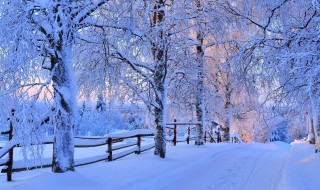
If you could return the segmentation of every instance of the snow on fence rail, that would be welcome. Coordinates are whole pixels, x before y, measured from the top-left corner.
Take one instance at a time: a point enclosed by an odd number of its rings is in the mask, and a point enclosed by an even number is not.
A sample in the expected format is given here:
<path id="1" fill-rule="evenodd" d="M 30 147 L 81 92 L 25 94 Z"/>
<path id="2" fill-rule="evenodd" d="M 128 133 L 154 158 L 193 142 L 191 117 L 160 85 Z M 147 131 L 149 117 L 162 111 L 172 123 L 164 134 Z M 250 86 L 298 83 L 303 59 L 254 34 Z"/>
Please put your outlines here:
<path id="1" fill-rule="evenodd" d="M 112 161 L 123 157 L 133 153 L 139 154 L 154 147 L 154 143 L 150 143 L 142 146 L 142 137 L 154 136 L 154 131 L 146 129 L 141 129 L 128 132 L 115 134 L 110 134 L 104 137 L 98 138 L 75 137 L 75 148 L 84 148 L 95 147 L 99 146 L 108 145 L 106 152 L 102 155 L 95 156 L 87 158 L 75 159 L 75 167 L 94 163 L 105 160 Z M 42 159 L 40 164 L 38 163 L 34 163 L 26 167 L 22 160 L 17 161 L 13 161 L 13 149 L 20 146 L 16 140 L 12 138 L 12 127 L 8 132 L 4 132 L 0 134 L 9 134 L 9 141 L 0 150 L 0 166 L 6 166 L 2 169 L 1 173 L 7 173 L 7 180 L 11 182 L 12 173 L 15 172 L 33 169 L 40 167 L 44 168 L 52 166 L 52 158 L 46 158 Z M 53 144 L 53 137 L 47 137 L 41 144 Z M 125 141 L 126 139 L 132 139 L 126 143 Z M 4 158 L 8 153 L 8 157 Z M 115 154 L 114 151 L 119 151 Z M 120 149 L 124 150 L 119 152 Z M 136 141 L 132 140 L 136 138 Z"/>

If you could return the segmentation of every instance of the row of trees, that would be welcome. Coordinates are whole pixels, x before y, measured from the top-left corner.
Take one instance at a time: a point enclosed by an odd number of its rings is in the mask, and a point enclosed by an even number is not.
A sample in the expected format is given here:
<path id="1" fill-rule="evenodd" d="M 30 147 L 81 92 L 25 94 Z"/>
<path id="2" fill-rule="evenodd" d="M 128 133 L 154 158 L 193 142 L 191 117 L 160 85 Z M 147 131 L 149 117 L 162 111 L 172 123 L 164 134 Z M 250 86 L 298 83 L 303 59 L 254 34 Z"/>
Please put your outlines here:
<path id="1" fill-rule="evenodd" d="M 244 44 L 239 52 L 242 65 L 246 66 L 245 69 L 252 68 L 248 71 L 254 73 L 266 93 L 266 104 L 271 108 L 278 111 L 285 118 L 293 118 L 286 121 L 295 122 L 295 125 L 307 125 L 308 138 L 311 143 L 316 143 L 316 152 L 320 151 L 319 126 L 319 62 L 319 54 L 318 50 L 319 36 L 319 5 L 318 1 L 299 1 L 287 0 L 266 2 L 252 1 L 248 0 L 246 3 L 250 10 L 243 9 L 227 4 L 226 9 L 230 14 L 235 15 L 245 23 L 250 25 L 256 28 L 256 34 Z M 251 10 L 259 10 L 267 13 L 260 16 L 257 12 Z"/>
<path id="2" fill-rule="evenodd" d="M 266 141 L 269 135 L 282 123 L 293 123 L 291 118 L 309 121 L 309 135 L 311 142 L 315 136 L 318 151 L 320 147 L 320 131 L 318 123 L 319 103 L 318 97 L 319 73 L 317 46 L 318 38 L 318 2 L 286 0 L 281 1 L 227 0 L 216 1 L 202 0 L 179 0 L 175 1 L 155 0 L 116 1 L 98 0 L 54 0 L 50 1 L 32 0 L 3 0 L 0 4 L 0 22 L 3 28 L 0 32 L 0 79 L 4 82 L 0 84 L 0 105 L 7 108 L 18 107 L 21 111 L 14 117 L 25 117 L 25 112 L 40 101 L 46 104 L 47 108 L 43 115 L 29 113 L 26 120 L 32 129 L 38 129 L 49 118 L 55 130 L 53 172 L 63 172 L 74 169 L 73 135 L 78 115 L 77 101 L 82 100 L 90 100 L 100 94 L 116 102 L 120 101 L 145 104 L 154 117 L 155 139 L 155 153 L 164 159 L 166 153 L 165 134 L 165 127 L 168 118 L 194 118 L 198 121 L 196 144 L 203 145 L 203 128 L 213 120 L 219 120 L 222 124 L 223 141 L 228 141 L 230 128 L 236 129 L 248 141 Z M 1 113 L 1 121 L 5 122 L 11 113 Z"/>

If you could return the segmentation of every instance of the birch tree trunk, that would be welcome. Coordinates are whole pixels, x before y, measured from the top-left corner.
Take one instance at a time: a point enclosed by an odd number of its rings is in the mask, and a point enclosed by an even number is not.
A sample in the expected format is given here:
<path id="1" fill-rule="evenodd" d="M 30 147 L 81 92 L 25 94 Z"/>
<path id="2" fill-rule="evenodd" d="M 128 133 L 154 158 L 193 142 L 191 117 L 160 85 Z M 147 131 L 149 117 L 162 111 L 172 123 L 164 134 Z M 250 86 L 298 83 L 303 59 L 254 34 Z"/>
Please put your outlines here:
<path id="1" fill-rule="evenodd" d="M 230 140 L 230 118 L 231 100 L 231 94 L 230 83 L 227 83 L 226 86 L 226 91 L 224 107 L 226 114 L 224 121 L 224 124 L 222 126 L 222 141 L 225 142 L 229 142 Z"/>
<path id="2" fill-rule="evenodd" d="M 315 153 L 319 152 L 320 150 L 320 135 L 319 118 L 319 108 L 320 104 L 314 94 L 315 94 L 312 90 L 313 85 L 313 81 L 311 79 L 309 85 L 310 85 L 309 92 L 309 96 L 311 105 L 312 119 L 312 123 L 313 125 L 311 127 L 311 136 L 312 134 L 312 127 L 313 127 L 315 138 Z"/>
<path id="3" fill-rule="evenodd" d="M 156 107 L 154 108 L 156 129 L 155 134 L 155 147 L 154 154 L 158 155 L 162 158 L 165 158 L 166 150 L 165 131 L 167 112 L 166 106 L 167 102 L 167 87 L 166 83 L 167 65 L 167 54 L 165 40 L 165 36 L 163 27 L 163 23 L 165 15 L 164 9 L 165 9 L 165 0 L 155 0 L 154 11 L 151 23 L 152 23 L 152 30 L 156 33 L 154 41 L 152 43 L 152 47 L 151 49 L 155 63 L 154 81 L 155 85 L 155 95 Z"/>
<path id="4" fill-rule="evenodd" d="M 156 126 L 155 137 L 154 136 L 155 142 L 155 148 L 154 153 L 155 155 L 159 155 L 161 158 L 165 158 L 166 150 L 165 133 L 166 117 L 166 110 L 162 107 L 158 108 L 156 108 L 154 109 L 155 115 L 155 122 Z M 163 102 L 161 103 L 165 103 L 167 102 Z"/>
<path id="5" fill-rule="evenodd" d="M 314 131 L 313 120 L 311 114 L 307 113 L 307 120 L 308 136 L 308 140 L 310 144 L 315 144 L 315 135 Z"/>
<path id="6" fill-rule="evenodd" d="M 195 22 L 196 22 L 196 36 L 198 44 L 197 43 L 196 50 L 196 58 L 197 70 L 196 97 L 196 115 L 198 122 L 200 122 L 201 123 L 196 126 L 197 135 L 195 143 L 197 145 L 203 145 L 203 130 L 205 114 L 204 105 L 204 51 L 202 45 L 203 47 L 203 38 L 201 22 L 201 8 L 202 8 L 200 0 L 195 0 L 196 7 L 198 15 Z"/>
<path id="7" fill-rule="evenodd" d="M 319 118 L 319 104 L 318 102 L 314 102 L 312 106 L 313 107 L 312 114 L 313 126 L 315 138 L 315 151 L 316 153 L 320 151 L 320 135 Z"/>
<path id="8" fill-rule="evenodd" d="M 71 13 L 72 9 L 68 3 L 75 2 L 74 0 L 66 1 L 60 0 L 53 8 L 53 12 L 56 18 L 53 22 L 56 27 L 53 35 L 49 35 L 48 40 L 54 52 L 51 56 L 51 65 L 52 79 L 54 91 L 54 100 L 56 104 L 55 126 L 54 133 L 53 161 L 52 166 L 52 172 L 61 173 L 69 170 L 74 171 L 74 127 L 77 107 L 76 102 L 76 85 L 72 62 L 73 53 L 72 53 L 74 33 L 73 17 Z"/>
<path id="9" fill-rule="evenodd" d="M 53 71 L 53 79 L 52 77 L 54 92 L 54 99 L 57 105 L 57 110 L 55 120 L 54 138 L 52 171 L 59 173 L 64 172 L 69 170 L 74 171 L 74 132 L 73 134 L 75 120 L 76 106 L 76 87 L 74 79 L 72 64 L 72 47 L 65 47 L 61 53 L 61 58 L 55 58 L 51 59 L 51 63 L 55 65 Z"/>

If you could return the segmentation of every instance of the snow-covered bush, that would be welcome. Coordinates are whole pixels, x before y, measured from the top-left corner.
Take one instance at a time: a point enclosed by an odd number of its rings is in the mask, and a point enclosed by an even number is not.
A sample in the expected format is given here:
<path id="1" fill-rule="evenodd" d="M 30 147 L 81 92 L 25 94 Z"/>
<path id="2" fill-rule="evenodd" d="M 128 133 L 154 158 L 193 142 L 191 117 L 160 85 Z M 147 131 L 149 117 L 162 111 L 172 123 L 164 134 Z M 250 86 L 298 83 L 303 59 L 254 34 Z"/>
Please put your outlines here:
<path id="1" fill-rule="evenodd" d="M 287 134 L 288 138 L 289 141 L 292 142 L 295 140 L 299 140 L 302 139 L 307 136 L 306 123 L 306 121 L 300 118 L 298 120 L 298 118 L 294 120 L 288 128 Z"/>
<path id="2" fill-rule="evenodd" d="M 102 136 L 106 134 L 111 133 L 117 130 L 131 130 L 140 128 L 144 121 L 139 114 L 128 114 L 122 113 L 117 109 L 109 109 L 105 108 L 105 103 L 101 104 L 101 101 L 97 101 L 100 102 L 100 105 L 104 105 L 104 109 L 100 109 L 102 108 L 91 110 L 86 108 L 84 104 L 80 110 L 80 115 L 76 129 L 76 135 L 85 136 Z M 98 108 L 98 103 L 96 108 Z"/>
<path id="3" fill-rule="evenodd" d="M 122 122 L 121 118 L 115 113 L 109 113 L 106 111 L 99 112 L 101 111 L 93 110 L 95 111 L 85 111 L 82 116 L 79 120 L 77 129 L 76 130 L 76 135 L 101 136 L 111 132 L 112 128 L 119 128 L 123 125 Z"/>

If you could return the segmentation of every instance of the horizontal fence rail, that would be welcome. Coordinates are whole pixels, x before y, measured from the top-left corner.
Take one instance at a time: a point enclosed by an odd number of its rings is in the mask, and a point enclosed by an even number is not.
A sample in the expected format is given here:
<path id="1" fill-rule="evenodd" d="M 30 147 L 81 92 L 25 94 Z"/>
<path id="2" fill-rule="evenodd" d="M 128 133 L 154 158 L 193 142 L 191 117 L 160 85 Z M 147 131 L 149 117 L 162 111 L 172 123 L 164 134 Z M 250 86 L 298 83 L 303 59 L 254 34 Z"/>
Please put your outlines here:
<path id="1" fill-rule="evenodd" d="M 118 159 L 133 153 L 139 154 L 147 150 L 154 148 L 154 142 L 142 146 L 142 138 L 147 137 L 154 136 L 154 131 L 147 129 L 139 129 L 133 131 L 122 133 L 114 134 L 110 134 L 104 137 L 95 138 L 87 137 L 75 137 L 74 142 L 76 148 L 87 148 L 94 147 L 103 146 L 107 145 L 107 149 L 104 154 L 87 158 L 75 159 L 75 167 L 80 166 L 86 165 L 106 160 L 111 161 Z M 41 163 L 30 163 L 27 168 L 22 160 L 17 161 L 13 161 L 13 149 L 16 147 L 22 147 L 15 139 L 12 139 L 12 134 L 10 140 L 0 150 L 0 166 L 5 166 L 0 173 L 7 173 L 7 181 L 12 181 L 12 173 L 31 169 L 51 167 L 52 165 L 52 158 L 45 158 L 41 159 Z M 53 137 L 46 137 L 40 144 L 53 144 Z M 5 132 L 6 135 L 11 133 Z M 9 157 L 5 157 L 8 153 Z M 130 139 L 131 141 L 125 142 Z M 12 154 L 10 157 L 10 151 Z"/>
<path id="2" fill-rule="evenodd" d="M 166 141 L 172 141 L 174 147 L 179 142 L 187 142 L 188 145 L 190 141 L 190 140 L 194 140 L 196 139 L 196 135 L 191 135 L 191 130 L 195 130 L 196 128 L 196 126 L 189 127 L 191 126 L 189 125 L 198 125 L 202 123 L 200 122 L 195 121 L 189 122 L 177 122 L 176 118 L 175 120 L 174 118 L 174 122 L 171 122 L 167 123 L 166 129 L 172 130 L 173 132 L 173 136 L 169 137 L 170 136 L 166 136 Z M 207 140 L 212 143 L 220 143 L 221 141 L 221 135 L 220 131 L 213 130 L 212 126 L 209 131 L 205 130 L 204 133 L 204 142 L 206 143 Z M 185 136 L 178 136 L 177 133 L 177 127 L 179 126 L 188 126 L 186 130 L 185 131 Z M 173 125 L 173 127 L 170 126 Z"/>

